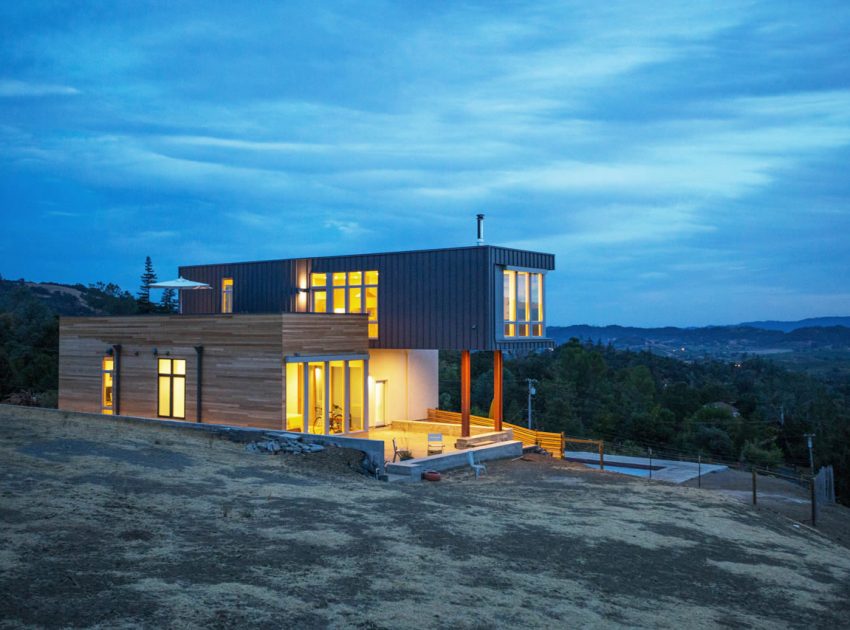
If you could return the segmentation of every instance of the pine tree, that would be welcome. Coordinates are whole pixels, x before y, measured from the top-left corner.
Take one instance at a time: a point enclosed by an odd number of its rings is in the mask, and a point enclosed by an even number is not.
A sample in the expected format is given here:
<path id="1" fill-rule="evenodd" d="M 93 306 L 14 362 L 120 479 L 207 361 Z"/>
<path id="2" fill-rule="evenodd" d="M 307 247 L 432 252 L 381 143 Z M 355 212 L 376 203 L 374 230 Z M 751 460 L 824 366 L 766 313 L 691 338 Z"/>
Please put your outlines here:
<path id="1" fill-rule="evenodd" d="M 176 297 L 176 291 L 172 288 L 166 288 L 163 292 L 160 304 L 161 310 L 167 313 L 173 313 L 177 311 L 178 304 Z"/>
<path id="2" fill-rule="evenodd" d="M 141 276 L 141 285 L 138 295 L 139 313 L 148 313 L 153 312 L 154 308 L 150 300 L 150 291 L 151 285 L 157 282 L 157 276 L 154 270 L 150 256 L 146 256 L 144 272 Z"/>

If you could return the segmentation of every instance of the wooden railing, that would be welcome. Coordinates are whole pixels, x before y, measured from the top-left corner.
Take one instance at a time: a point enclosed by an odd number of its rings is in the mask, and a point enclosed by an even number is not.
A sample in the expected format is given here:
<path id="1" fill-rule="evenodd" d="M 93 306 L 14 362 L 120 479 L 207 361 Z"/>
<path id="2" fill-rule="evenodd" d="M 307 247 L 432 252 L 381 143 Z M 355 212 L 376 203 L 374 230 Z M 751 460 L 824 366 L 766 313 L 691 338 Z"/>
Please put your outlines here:
<path id="1" fill-rule="evenodd" d="M 564 434 L 558 433 L 531 430 L 514 424 L 503 422 L 503 429 L 512 429 L 514 438 L 522 442 L 524 446 L 539 446 L 550 452 L 555 458 L 562 458 L 565 444 Z M 461 414 L 437 409 L 428 409 L 428 421 L 461 424 Z M 470 415 L 470 425 L 493 428 L 494 419 Z"/>

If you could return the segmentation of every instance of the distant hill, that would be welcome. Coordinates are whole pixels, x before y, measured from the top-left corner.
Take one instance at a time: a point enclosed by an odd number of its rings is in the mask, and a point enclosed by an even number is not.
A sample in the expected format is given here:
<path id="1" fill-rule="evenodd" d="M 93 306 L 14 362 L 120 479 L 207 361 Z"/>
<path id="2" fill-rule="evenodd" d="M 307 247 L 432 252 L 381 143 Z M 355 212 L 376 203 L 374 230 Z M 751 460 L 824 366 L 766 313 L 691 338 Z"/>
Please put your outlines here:
<path id="1" fill-rule="evenodd" d="M 823 317 L 811 318 L 795 321 L 782 321 L 772 320 L 747 322 L 738 325 L 741 327 L 749 327 L 767 330 L 776 330 L 786 332 L 790 332 L 802 328 L 827 327 L 842 326 L 850 328 L 850 316 L 837 316 L 835 317 Z"/>
<path id="2" fill-rule="evenodd" d="M 16 305 L 35 298 L 56 315 L 69 316 L 116 314 L 129 314 L 137 312 L 137 304 L 135 299 L 129 292 L 123 291 L 116 285 L 103 283 L 86 286 L 81 284 L 71 285 L 56 283 L 39 283 L 22 280 L 12 280 L 0 279 L 0 313 L 12 308 Z"/>
<path id="3" fill-rule="evenodd" d="M 817 326 L 793 329 L 788 332 L 751 326 L 715 326 L 699 328 L 644 328 L 617 326 L 602 327 L 582 325 L 564 327 L 552 326 L 547 327 L 548 335 L 560 344 L 574 337 L 580 340 L 612 346 L 617 349 L 646 350 L 661 355 L 691 360 L 706 357 L 722 359 L 737 359 L 744 355 L 779 355 L 785 353 L 808 352 L 823 350 L 850 352 L 850 327 L 840 326 Z M 837 318 L 822 318 L 826 320 Z"/>

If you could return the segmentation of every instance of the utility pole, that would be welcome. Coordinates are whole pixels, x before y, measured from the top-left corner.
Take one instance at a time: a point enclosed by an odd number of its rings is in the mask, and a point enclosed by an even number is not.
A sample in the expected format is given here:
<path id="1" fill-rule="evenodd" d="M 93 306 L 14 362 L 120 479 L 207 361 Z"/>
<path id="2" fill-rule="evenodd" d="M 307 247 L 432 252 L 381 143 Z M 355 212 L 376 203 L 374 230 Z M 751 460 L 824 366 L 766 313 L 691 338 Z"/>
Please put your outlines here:
<path id="1" fill-rule="evenodd" d="M 528 391 L 527 406 L 527 417 L 528 429 L 531 430 L 532 426 L 532 397 L 536 395 L 536 389 L 534 385 L 538 381 L 534 379 L 527 378 Z"/>
<path id="2" fill-rule="evenodd" d="M 807 438 L 807 445 L 809 453 L 810 467 L 811 475 L 814 476 L 813 450 L 813 439 L 816 434 L 808 433 L 803 436 Z"/>

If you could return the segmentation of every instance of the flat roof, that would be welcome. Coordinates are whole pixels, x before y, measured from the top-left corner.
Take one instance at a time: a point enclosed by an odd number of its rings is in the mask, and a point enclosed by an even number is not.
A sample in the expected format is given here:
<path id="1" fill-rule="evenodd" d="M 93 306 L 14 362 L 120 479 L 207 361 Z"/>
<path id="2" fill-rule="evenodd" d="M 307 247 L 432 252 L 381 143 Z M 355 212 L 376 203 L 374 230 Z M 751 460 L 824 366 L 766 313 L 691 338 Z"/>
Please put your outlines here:
<path id="1" fill-rule="evenodd" d="M 190 265 L 179 265 L 179 269 L 187 269 L 217 265 L 237 265 L 295 261 L 300 260 L 310 260 L 365 257 L 370 256 L 388 256 L 406 254 L 412 254 L 455 251 L 485 249 L 487 248 L 528 253 L 546 256 L 554 256 L 554 254 L 487 244 L 444 248 L 435 248 L 416 250 L 404 250 L 388 252 L 374 252 L 317 256 L 301 256 L 297 257 L 216 263 L 210 263 Z"/>

